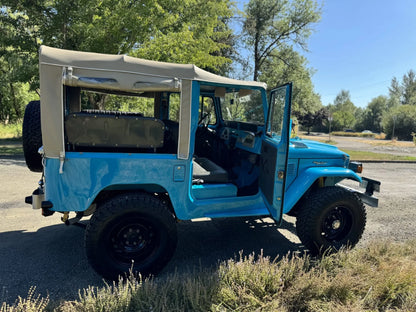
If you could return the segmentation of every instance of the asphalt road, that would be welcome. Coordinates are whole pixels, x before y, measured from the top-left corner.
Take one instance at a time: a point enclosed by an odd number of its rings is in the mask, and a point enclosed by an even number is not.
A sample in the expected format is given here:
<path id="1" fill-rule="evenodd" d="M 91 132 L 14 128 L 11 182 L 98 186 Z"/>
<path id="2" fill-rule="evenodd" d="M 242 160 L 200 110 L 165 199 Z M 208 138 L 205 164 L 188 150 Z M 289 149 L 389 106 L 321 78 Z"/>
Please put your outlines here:
<path id="1" fill-rule="evenodd" d="M 24 203 L 24 197 L 30 194 L 36 186 L 41 174 L 29 172 L 22 159 L 0 159 L 0 210 L 2 214 L 0 221 L 0 300 L 12 303 L 19 296 L 25 297 L 31 286 L 37 286 L 37 292 L 43 296 L 49 295 L 53 299 L 77 299 L 78 290 L 91 285 L 100 287 L 104 285 L 102 279 L 90 267 L 86 258 L 83 242 L 84 229 L 73 225 L 68 227 L 61 223 L 59 214 L 44 218 L 40 213 Z M 178 248 L 172 260 L 162 273 L 161 277 L 171 273 L 215 266 L 220 262 L 238 256 L 241 250 L 245 255 L 252 252 L 259 253 L 263 250 L 263 254 L 274 258 L 294 251 L 302 252 L 302 247 L 295 233 L 294 218 L 286 217 L 281 228 L 277 228 L 270 219 L 224 219 L 212 221 L 201 220 L 193 222 L 182 222 L 178 224 L 179 236 Z M 367 227 L 360 245 L 362 246 L 374 240 L 391 239 L 398 241 L 416 238 L 415 228 L 416 220 L 416 164 L 377 163 L 364 165 L 364 175 L 382 181 L 382 189 L 379 208 L 369 208 Z"/>

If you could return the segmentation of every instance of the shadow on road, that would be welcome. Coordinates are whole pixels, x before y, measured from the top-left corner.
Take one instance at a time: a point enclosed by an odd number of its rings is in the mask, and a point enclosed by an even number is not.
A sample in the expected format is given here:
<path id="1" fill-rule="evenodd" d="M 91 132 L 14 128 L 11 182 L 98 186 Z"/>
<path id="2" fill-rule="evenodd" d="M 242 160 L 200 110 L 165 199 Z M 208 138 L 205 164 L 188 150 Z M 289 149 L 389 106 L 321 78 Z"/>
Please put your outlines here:
<path id="1" fill-rule="evenodd" d="M 1 165 L 12 166 L 26 167 L 26 164 L 23 155 L 19 156 L 20 155 L 0 155 L 0 163 Z"/>
<path id="2" fill-rule="evenodd" d="M 100 287 L 104 286 L 103 280 L 92 269 L 89 265 L 84 250 L 84 230 L 80 227 L 57 224 L 39 229 L 35 232 L 23 231 L 16 231 L 0 233 L 0 269 L 1 302 L 13 303 L 19 296 L 26 297 L 28 289 L 32 286 L 36 286 L 36 292 L 42 296 L 49 295 L 51 299 L 73 300 L 78 298 L 78 290 L 85 288 L 90 285 Z M 253 253 L 260 254 L 261 250 L 264 255 L 273 259 L 293 251 L 301 250 L 301 245 L 291 242 L 278 230 L 275 224 L 263 219 L 232 218 L 197 222 L 186 221 L 178 224 L 178 247 L 172 260 L 162 272 L 159 279 L 176 272 L 181 273 L 190 272 L 203 268 L 216 268 L 220 262 L 230 259 L 239 259 L 240 250 L 244 256 Z M 293 232 L 294 228 L 292 223 L 284 222 L 280 228 Z"/>

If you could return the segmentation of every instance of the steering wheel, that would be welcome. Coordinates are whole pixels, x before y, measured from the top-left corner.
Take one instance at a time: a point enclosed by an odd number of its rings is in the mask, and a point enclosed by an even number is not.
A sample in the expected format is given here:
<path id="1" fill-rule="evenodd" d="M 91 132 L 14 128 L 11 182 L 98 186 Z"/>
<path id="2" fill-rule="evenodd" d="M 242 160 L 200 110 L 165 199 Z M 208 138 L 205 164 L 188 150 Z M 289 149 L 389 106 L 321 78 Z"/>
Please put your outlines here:
<path id="1" fill-rule="evenodd" d="M 204 113 L 200 120 L 199 119 L 198 126 L 203 125 L 205 127 L 207 127 L 210 122 L 211 118 L 211 115 L 208 113 Z"/>

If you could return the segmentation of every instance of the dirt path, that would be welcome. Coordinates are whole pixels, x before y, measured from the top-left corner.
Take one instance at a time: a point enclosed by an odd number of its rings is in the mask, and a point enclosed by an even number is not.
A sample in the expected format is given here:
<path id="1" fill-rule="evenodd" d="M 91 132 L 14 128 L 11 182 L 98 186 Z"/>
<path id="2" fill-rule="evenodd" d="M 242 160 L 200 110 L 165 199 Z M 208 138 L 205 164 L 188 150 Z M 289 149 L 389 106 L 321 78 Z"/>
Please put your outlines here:
<path id="1" fill-rule="evenodd" d="M 40 175 L 29 171 L 22 160 L 0 159 L 1 188 L 0 209 L 2 216 L 0 220 L 0 277 L 1 301 L 14 302 L 18 295 L 25 297 L 30 287 L 36 284 L 38 293 L 45 297 L 48 293 L 52 299 L 77 299 L 78 290 L 90 285 L 103 286 L 102 280 L 89 266 L 83 247 L 83 229 L 75 226 L 67 227 L 60 222 L 60 216 L 56 214 L 47 218 L 42 217 L 39 211 L 31 209 L 29 205 L 24 204 L 24 197 L 30 194 L 36 186 Z M 182 222 L 178 224 L 179 236 L 178 248 L 173 259 L 163 272 L 162 276 L 176 271 L 183 272 L 194 268 L 215 266 L 221 261 L 238 256 L 242 249 L 245 255 L 253 252 L 265 254 L 273 258 L 279 255 L 284 255 L 292 251 L 302 251 L 302 247 L 295 233 L 294 218 L 287 217 L 279 230 L 270 219 L 247 219 L 241 218 L 210 221 Z M 380 196 L 380 207 L 368 209 L 368 224 L 360 245 L 379 239 L 392 239 L 398 241 L 415 238 L 416 208 L 416 164 L 365 164 L 365 175 L 382 181 L 382 192 Z"/>

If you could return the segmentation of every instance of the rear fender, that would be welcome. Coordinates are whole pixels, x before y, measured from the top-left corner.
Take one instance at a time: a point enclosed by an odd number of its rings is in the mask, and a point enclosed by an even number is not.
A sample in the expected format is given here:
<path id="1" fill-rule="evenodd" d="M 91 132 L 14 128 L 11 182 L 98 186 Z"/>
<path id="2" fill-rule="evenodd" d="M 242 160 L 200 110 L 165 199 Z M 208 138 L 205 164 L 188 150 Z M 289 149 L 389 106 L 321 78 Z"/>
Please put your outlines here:
<path id="1" fill-rule="evenodd" d="M 332 177 L 341 179 L 351 179 L 357 181 L 361 183 L 362 179 L 356 173 L 349 169 L 338 167 L 311 167 L 301 172 L 297 177 L 290 185 L 288 189 L 286 189 L 284 202 L 283 213 L 288 213 L 302 197 L 313 184 L 316 180 L 322 177 Z"/>

